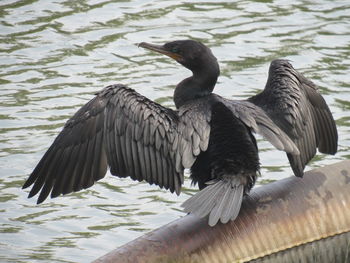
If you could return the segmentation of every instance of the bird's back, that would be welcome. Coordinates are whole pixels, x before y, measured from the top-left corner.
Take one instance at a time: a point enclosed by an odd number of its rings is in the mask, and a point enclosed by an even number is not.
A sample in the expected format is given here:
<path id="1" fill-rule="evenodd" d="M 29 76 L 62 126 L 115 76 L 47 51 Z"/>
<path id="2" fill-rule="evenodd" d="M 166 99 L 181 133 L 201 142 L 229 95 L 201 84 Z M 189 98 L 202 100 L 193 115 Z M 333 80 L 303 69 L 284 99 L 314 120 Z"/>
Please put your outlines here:
<path id="1" fill-rule="evenodd" d="M 213 97 L 211 101 L 211 120 L 210 125 L 211 129 L 210 133 L 208 150 L 200 154 L 191 169 L 191 177 L 194 183 L 198 183 L 200 189 L 204 188 L 207 182 L 214 179 L 218 179 L 226 175 L 244 175 L 249 183 L 246 184 L 247 190 L 255 183 L 256 174 L 259 169 L 259 161 L 257 143 L 251 131 L 240 119 L 236 117 L 228 107 L 222 103 L 219 96 L 211 95 Z"/>

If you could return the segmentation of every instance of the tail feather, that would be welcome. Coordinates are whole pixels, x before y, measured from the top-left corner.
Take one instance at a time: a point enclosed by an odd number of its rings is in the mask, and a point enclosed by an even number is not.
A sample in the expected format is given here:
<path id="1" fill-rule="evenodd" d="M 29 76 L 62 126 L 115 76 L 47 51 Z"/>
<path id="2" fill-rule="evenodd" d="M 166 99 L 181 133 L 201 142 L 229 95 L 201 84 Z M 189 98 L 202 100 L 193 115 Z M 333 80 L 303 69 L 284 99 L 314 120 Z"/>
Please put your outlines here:
<path id="1" fill-rule="evenodd" d="M 211 188 L 210 191 L 210 195 L 208 195 L 208 191 L 203 191 L 209 187 L 205 188 L 201 191 L 196 194 L 196 198 L 191 198 L 185 202 L 184 201 L 183 207 L 185 207 L 185 211 L 189 213 L 193 213 L 197 216 L 201 218 L 206 216 L 214 207 L 217 201 L 218 197 L 218 196 L 222 194 L 222 190 L 219 183 L 215 183 Z"/>
<path id="2" fill-rule="evenodd" d="M 219 200 L 217 200 L 217 204 L 215 206 L 211 211 L 209 217 L 209 225 L 211 226 L 215 225 L 221 218 L 222 223 L 227 223 L 228 219 L 226 222 L 224 222 L 223 217 L 226 211 L 227 212 L 228 211 L 227 206 L 229 202 L 229 198 L 231 197 L 231 193 L 232 192 L 227 185 L 225 190 L 223 190 L 223 194 Z"/>
<path id="3" fill-rule="evenodd" d="M 235 190 L 231 190 L 230 193 L 229 204 L 228 202 L 227 209 L 223 213 L 223 215 L 221 217 L 221 221 L 222 223 L 226 223 L 230 220 L 234 220 L 238 215 L 241 207 L 242 199 L 244 190 L 244 186 L 242 185 L 238 185 L 240 186 L 235 186 Z"/>
<path id="4" fill-rule="evenodd" d="M 215 182 L 210 182 L 210 184 L 206 187 L 187 200 L 181 206 L 184 207 L 184 211 L 188 213 L 192 213 L 199 217 L 206 217 L 209 213 L 209 225 L 214 226 L 219 220 L 223 223 L 226 223 L 230 220 L 234 220 L 237 216 L 239 212 L 241 205 L 243 196 L 244 186 L 241 182 L 240 178 L 234 176 L 230 176 L 222 179 Z"/>

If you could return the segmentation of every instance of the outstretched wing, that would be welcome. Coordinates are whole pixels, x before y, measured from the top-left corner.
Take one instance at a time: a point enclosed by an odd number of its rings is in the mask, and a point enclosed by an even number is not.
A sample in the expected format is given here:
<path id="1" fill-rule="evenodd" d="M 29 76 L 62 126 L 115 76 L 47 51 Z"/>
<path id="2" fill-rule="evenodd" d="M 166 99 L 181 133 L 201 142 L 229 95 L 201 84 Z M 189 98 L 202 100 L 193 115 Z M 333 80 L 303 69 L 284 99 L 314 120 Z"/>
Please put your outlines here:
<path id="1" fill-rule="evenodd" d="M 67 123 L 25 183 L 23 189 L 34 184 L 28 196 L 33 197 L 40 191 L 38 203 L 43 202 L 51 192 L 51 198 L 92 186 L 94 182 L 104 177 L 109 165 L 112 174 L 121 177 L 129 176 L 135 180 L 144 180 L 152 184 L 156 184 L 179 194 L 183 178 L 183 170 L 191 166 L 200 152 L 206 150 L 208 146 L 210 127 L 210 110 L 202 102 L 186 107 L 177 112 L 162 106 L 142 96 L 133 90 L 121 85 L 114 85 L 105 88 L 94 98 L 80 109 Z"/>
<path id="2" fill-rule="evenodd" d="M 270 117 L 295 143 L 299 149 L 300 155 L 289 153 L 287 155 L 295 175 L 301 177 L 306 164 L 315 156 L 317 147 L 321 153 L 335 154 L 337 150 L 337 143 L 338 137 L 335 123 L 331 113 L 324 99 L 317 90 L 316 85 L 304 77 L 301 73 L 297 72 L 287 60 L 273 60 L 270 66 L 268 79 L 264 91 L 255 96 L 251 97 L 249 101 L 262 108 Z"/>
<path id="3" fill-rule="evenodd" d="M 104 177 L 107 170 L 107 159 L 105 150 L 103 146 L 104 140 L 104 121 L 105 117 L 104 110 L 108 102 L 108 97 L 100 94 L 86 104 L 70 119 L 66 123 L 63 129 L 46 152 L 25 183 L 22 188 L 26 188 L 34 184 L 30 192 L 28 197 L 34 196 L 41 190 L 37 203 L 43 202 L 51 191 L 51 197 L 55 197 L 61 194 L 65 194 L 92 186 L 94 182 Z"/>

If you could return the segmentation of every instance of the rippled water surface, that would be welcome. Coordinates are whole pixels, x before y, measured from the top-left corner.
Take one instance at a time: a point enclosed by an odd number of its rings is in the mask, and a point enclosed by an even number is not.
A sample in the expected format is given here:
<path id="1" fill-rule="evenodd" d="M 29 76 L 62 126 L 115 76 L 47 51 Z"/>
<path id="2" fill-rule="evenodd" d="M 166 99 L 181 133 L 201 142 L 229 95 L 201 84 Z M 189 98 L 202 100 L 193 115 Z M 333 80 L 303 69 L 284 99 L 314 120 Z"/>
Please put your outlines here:
<path id="1" fill-rule="evenodd" d="M 51 200 L 37 206 L 34 200 L 26 198 L 28 192 L 20 189 L 25 180 L 62 127 L 65 121 L 98 90 L 111 83 L 124 83 L 150 98 L 167 106 L 173 107 L 172 97 L 174 85 L 190 73 L 168 58 L 139 49 L 135 44 L 142 41 L 161 43 L 176 39 L 190 38 L 200 40 L 210 46 L 220 62 L 221 74 L 215 92 L 230 98 L 246 98 L 264 87 L 269 63 L 272 59 L 284 57 L 290 59 L 295 67 L 318 84 L 336 119 L 339 132 L 339 153 L 334 156 L 318 155 L 310 164 L 307 169 L 349 158 L 350 136 L 350 1 L 285 1 L 281 0 L 237 1 L 98 1 L 30 0 L 26 1 L 2 0 L 0 4 L 0 134 L 0 262 L 88 262 L 125 243 L 147 232 L 182 216 L 180 205 L 194 190 L 187 180 L 182 195 L 177 196 L 144 183 L 108 176 L 90 189 Z M 292 172 L 284 154 L 273 149 L 269 143 L 259 140 L 262 174 L 259 184 L 289 176 Z"/>

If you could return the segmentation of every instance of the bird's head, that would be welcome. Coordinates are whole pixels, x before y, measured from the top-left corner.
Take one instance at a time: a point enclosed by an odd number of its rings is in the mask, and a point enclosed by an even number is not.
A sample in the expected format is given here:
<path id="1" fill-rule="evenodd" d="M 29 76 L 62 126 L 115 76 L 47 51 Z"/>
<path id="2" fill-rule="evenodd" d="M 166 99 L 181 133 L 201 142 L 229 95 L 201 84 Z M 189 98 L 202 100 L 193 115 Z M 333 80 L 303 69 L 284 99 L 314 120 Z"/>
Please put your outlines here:
<path id="1" fill-rule="evenodd" d="M 204 71 L 208 67 L 212 67 L 214 66 L 218 68 L 218 63 L 216 58 L 208 47 L 201 43 L 197 41 L 191 40 L 180 40 L 176 41 L 169 42 L 163 45 L 156 45 L 143 42 L 139 44 L 139 46 L 159 53 L 164 54 L 172 58 L 187 68 L 194 72 L 200 71 Z"/>

